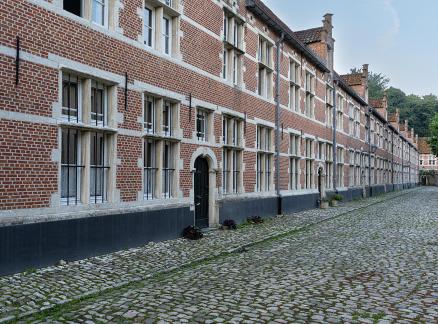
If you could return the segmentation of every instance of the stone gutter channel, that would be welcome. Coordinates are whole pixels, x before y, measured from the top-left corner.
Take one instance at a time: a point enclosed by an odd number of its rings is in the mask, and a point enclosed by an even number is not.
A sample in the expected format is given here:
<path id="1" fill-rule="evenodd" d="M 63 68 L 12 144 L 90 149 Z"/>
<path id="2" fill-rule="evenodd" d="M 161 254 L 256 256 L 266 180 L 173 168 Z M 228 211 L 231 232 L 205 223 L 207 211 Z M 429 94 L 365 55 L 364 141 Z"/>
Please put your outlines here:
<path id="1" fill-rule="evenodd" d="M 400 192 L 393 192 L 382 195 L 343 204 L 339 207 L 324 210 L 316 209 L 301 212 L 285 216 L 280 216 L 267 220 L 263 224 L 242 226 L 236 231 L 210 231 L 200 241 L 190 241 L 183 239 L 148 244 L 142 247 L 72 262 L 62 266 L 54 266 L 42 269 L 30 271 L 0 278 L 0 323 L 21 320 L 37 314 L 61 308 L 70 303 L 100 295 L 105 292 L 122 288 L 126 286 L 193 266 L 202 262 L 206 262 L 232 254 L 241 252 L 252 246 L 299 232 L 353 212 L 403 196 L 416 189 L 411 189 Z"/>

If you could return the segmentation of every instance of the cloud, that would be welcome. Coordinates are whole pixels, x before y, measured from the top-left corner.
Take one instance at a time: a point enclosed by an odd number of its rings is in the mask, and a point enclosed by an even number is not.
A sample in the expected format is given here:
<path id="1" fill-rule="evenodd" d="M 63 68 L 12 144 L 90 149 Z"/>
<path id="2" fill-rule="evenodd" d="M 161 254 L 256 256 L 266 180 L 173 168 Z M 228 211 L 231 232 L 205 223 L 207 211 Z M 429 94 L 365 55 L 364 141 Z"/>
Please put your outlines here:
<path id="1" fill-rule="evenodd" d="M 390 28 L 382 35 L 381 42 L 383 47 L 389 47 L 393 42 L 399 33 L 400 31 L 401 23 L 399 14 L 394 5 L 394 1 L 392 0 L 383 0 L 384 5 L 385 9 L 392 21 L 392 24 Z"/>

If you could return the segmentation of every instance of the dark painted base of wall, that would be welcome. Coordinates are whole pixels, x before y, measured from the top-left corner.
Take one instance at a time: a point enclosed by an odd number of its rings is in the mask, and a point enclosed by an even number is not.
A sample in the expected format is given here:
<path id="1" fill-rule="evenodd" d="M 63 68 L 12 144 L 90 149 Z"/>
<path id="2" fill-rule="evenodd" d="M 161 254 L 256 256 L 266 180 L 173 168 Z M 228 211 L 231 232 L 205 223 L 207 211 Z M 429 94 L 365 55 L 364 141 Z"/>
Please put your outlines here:
<path id="1" fill-rule="evenodd" d="M 161 241 L 180 237 L 183 229 L 193 223 L 193 213 L 187 207 L 125 214 L 65 220 L 4 227 L 0 227 L 0 275 L 19 272 L 29 268 L 37 268 L 52 265 L 61 260 L 71 261 L 104 254 L 115 251 L 140 246 L 152 241 Z"/>
<path id="2" fill-rule="evenodd" d="M 183 229 L 194 223 L 194 216 L 189 207 L 158 210 L 106 216 L 75 219 L 4 227 L 0 227 L 0 275 L 10 274 L 22 271 L 28 268 L 36 268 L 52 265 L 61 260 L 72 261 L 124 249 L 140 246 L 152 241 L 161 241 L 180 237 Z M 219 219 L 221 223 L 226 219 L 232 219 L 241 224 L 249 217 L 255 216 L 268 217 L 276 216 L 278 212 L 278 204 L 281 203 L 281 214 L 288 214 L 311 209 L 318 208 L 319 193 L 285 196 L 280 200 L 275 197 L 235 199 L 224 200 L 220 202 L 219 213 Z M 367 196 L 373 196 L 389 191 L 415 187 L 415 184 L 404 185 L 374 186 L 366 188 Z M 353 188 L 349 190 L 338 192 L 344 196 L 344 201 L 348 201 L 362 197 L 362 188 Z M 329 196 L 334 192 L 326 192 Z"/>
<path id="3" fill-rule="evenodd" d="M 227 219 L 233 219 L 237 224 L 244 223 L 248 217 L 258 216 L 263 217 L 271 217 L 277 215 L 278 207 L 278 197 L 267 197 L 265 198 L 256 198 L 234 199 L 224 200 L 220 203 L 219 218 L 220 223 Z"/>

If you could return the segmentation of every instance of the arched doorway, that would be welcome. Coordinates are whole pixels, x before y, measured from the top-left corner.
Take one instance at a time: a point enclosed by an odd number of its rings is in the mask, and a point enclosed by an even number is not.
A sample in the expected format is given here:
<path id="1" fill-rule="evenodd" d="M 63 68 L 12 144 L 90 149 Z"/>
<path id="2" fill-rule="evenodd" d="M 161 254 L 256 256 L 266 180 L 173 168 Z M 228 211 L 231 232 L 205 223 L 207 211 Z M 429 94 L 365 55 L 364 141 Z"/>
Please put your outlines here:
<path id="1" fill-rule="evenodd" d="M 195 160 L 194 167 L 195 168 L 194 175 L 194 193 L 195 215 L 195 226 L 202 228 L 205 228 L 209 226 L 209 168 L 208 161 L 204 158 L 200 156 Z"/>

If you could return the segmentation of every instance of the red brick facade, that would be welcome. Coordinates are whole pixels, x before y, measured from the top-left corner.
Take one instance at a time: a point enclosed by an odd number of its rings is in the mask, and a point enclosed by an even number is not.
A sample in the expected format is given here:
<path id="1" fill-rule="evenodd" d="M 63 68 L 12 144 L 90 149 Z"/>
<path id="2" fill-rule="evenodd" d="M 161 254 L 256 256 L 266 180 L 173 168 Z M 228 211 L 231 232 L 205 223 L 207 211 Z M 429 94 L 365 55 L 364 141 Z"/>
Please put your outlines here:
<path id="1" fill-rule="evenodd" d="M 169 41 L 172 47 L 170 55 L 164 54 L 159 34 L 155 35 L 155 49 L 144 45 L 144 0 L 106 0 L 108 21 L 103 27 L 66 11 L 60 0 L 2 0 L 0 7 L 0 210 L 40 209 L 33 214 L 95 210 L 96 205 L 79 197 L 79 206 L 64 206 L 62 198 L 62 129 L 79 129 L 86 148 L 86 133 L 101 132 L 108 134 L 105 148 L 114 154 L 108 157 L 109 172 L 105 175 L 107 199 L 96 207 L 103 210 L 136 206 L 146 208 L 153 205 L 182 204 L 193 205 L 193 162 L 199 154 L 207 158 L 215 181 L 210 205 L 211 214 L 217 214 L 220 200 L 275 196 L 275 81 L 276 43 L 281 36 L 245 4 L 253 2 L 262 9 L 261 1 L 173 0 L 173 9 L 153 1 L 155 20 L 161 19 L 160 10 L 170 17 L 172 30 Z M 318 192 L 318 170 L 322 167 L 327 189 L 343 191 L 368 184 L 375 185 L 418 183 L 418 162 L 417 141 L 407 128 L 399 129 L 399 121 L 392 123 L 382 113 L 387 107 L 377 107 L 369 111 L 366 81 L 357 84 L 330 71 L 330 53 L 324 40 L 307 46 L 315 52 L 306 53 L 293 45 L 293 40 L 284 40 L 280 61 L 280 188 L 282 195 Z M 104 83 L 109 95 L 115 86 L 113 108 L 107 103 L 108 125 L 102 128 L 87 125 L 87 116 L 79 126 L 62 118 L 63 78 L 68 73 L 81 80 L 81 105 L 87 106 L 88 80 Z M 157 199 L 145 200 L 145 139 L 156 140 L 156 150 L 160 153 L 167 140 L 172 143 L 172 197 L 160 197 L 166 189 L 154 188 L 160 195 Z M 240 61 L 237 84 L 222 78 L 224 42 L 224 11 L 235 20 L 244 21 L 241 35 L 244 53 L 236 55 Z M 236 162 L 236 190 L 224 190 L 223 131 L 223 115 L 232 116 L 240 122 L 238 137 L 242 139 L 241 146 L 233 148 L 242 153 L 242 163 Z M 163 100 L 172 103 L 173 135 L 168 138 L 162 134 L 151 136 L 145 134 L 143 123 L 146 96 L 153 96 L 158 108 Z M 260 36 L 272 46 L 273 71 L 265 73 L 272 76 L 268 99 L 259 95 L 259 40 Z M 271 144 L 266 153 L 266 159 L 271 159 L 269 174 L 259 172 L 269 186 L 258 188 L 261 180 L 257 177 L 257 125 L 263 125 L 271 129 Z M 337 126 L 336 141 L 344 157 L 333 155 L 333 125 L 328 125 L 327 87 L 334 88 L 336 101 L 332 105 L 336 115 L 342 114 L 343 128 Z M 290 134 L 300 135 L 299 188 L 291 189 Z M 299 68 L 299 110 L 294 112 L 290 105 L 290 67 L 293 60 Z M 197 139 L 197 113 L 198 109 L 206 109 L 211 119 L 206 123 L 209 133 L 206 143 Z M 16 71 L 15 59 L 17 36 L 20 40 L 19 84 L 15 85 Z M 80 174 L 80 186 L 91 181 L 85 178 L 89 167 L 85 166 Z M 306 161 L 311 161 L 310 183 L 306 188 Z M 314 90 L 306 91 L 306 75 L 313 77 Z M 313 142 L 312 153 L 306 159 L 306 138 Z M 334 169 L 342 173 L 334 188 L 332 180 Z M 368 173 L 368 153 L 373 150 L 371 174 Z M 125 73 L 128 77 L 127 104 L 125 108 Z M 211 224 L 218 223 L 219 217 L 210 215 Z M 84 160 L 89 151 L 79 146 Z M 156 167 L 160 175 L 165 171 L 162 165 Z M 312 105 L 309 113 L 306 117 L 306 105 Z M 331 37 L 331 30 L 327 30 L 327 37 Z M 167 181 L 157 176 L 156 181 Z M 333 171 L 326 170 L 331 163 Z"/>

